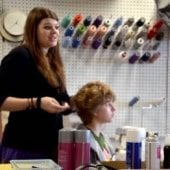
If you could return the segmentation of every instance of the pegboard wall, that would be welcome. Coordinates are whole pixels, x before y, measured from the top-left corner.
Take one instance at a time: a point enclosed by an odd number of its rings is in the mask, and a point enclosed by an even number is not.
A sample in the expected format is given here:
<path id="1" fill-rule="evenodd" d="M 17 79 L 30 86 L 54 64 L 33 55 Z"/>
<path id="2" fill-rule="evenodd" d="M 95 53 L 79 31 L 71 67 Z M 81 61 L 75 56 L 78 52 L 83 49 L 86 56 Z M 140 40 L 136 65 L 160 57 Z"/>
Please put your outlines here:
<path id="1" fill-rule="evenodd" d="M 69 94 L 72 95 L 84 84 L 92 80 L 100 80 L 108 83 L 117 94 L 117 100 L 116 105 L 117 109 L 113 123 L 108 124 L 104 130 L 111 137 L 114 133 L 116 128 L 126 125 L 143 126 L 148 130 L 155 131 L 162 135 L 169 132 L 170 128 L 167 122 L 170 120 L 168 114 L 170 107 L 168 104 L 168 98 L 170 95 L 168 88 L 170 82 L 168 78 L 169 62 L 168 58 L 169 52 L 169 43 L 168 34 L 167 34 L 157 50 L 161 53 L 161 57 L 152 64 L 133 64 L 125 63 L 121 64 L 115 63 L 114 58 L 118 53 L 119 51 L 111 49 L 107 49 L 99 48 L 95 50 L 91 48 L 85 48 L 79 47 L 75 49 L 73 48 L 61 48 L 61 52 L 65 66 L 67 79 L 67 85 Z M 98 15 L 102 15 L 106 19 L 110 18 L 114 21 L 119 17 L 123 17 L 123 22 L 127 20 L 130 17 L 134 17 L 135 21 L 144 16 L 147 22 L 156 20 L 157 16 L 156 11 L 156 6 L 154 0 L 141 0 L 143 1 L 135 0 L 83 0 L 38 0 L 14 0 L 16 1 L 8 0 L 0 0 L 0 12 L 2 13 L 10 9 L 17 8 L 23 11 L 27 14 L 34 6 L 45 6 L 55 11 L 61 20 L 68 14 L 73 17 L 78 13 L 81 13 L 83 17 L 91 15 L 94 20 Z M 12 43 L 4 40 L 0 36 L 0 52 L 1 58 L 8 53 L 10 49 L 18 45 L 20 43 Z M 132 107 L 128 107 L 128 102 L 135 96 L 139 96 L 140 98 L 139 102 Z M 65 29 L 61 29 L 61 44 L 64 34 Z M 138 50 L 139 54 L 141 55 L 146 51 L 142 50 Z M 132 50 L 128 50 L 129 55 L 135 51 Z M 168 33 L 168 28 L 164 28 L 166 33 Z M 152 54 L 157 51 L 151 51 Z"/>

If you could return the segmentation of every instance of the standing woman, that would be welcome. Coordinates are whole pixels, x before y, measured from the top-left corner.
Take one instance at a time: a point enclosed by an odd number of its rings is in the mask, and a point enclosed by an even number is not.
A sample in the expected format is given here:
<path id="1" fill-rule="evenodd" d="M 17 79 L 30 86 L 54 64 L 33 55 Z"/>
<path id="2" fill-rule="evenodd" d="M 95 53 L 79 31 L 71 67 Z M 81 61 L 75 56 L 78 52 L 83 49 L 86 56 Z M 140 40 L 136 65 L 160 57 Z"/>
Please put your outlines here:
<path id="1" fill-rule="evenodd" d="M 2 60 L 0 68 L 0 109 L 9 111 L 9 115 L 8 122 L 4 130 L 3 136 L 0 149 L 0 163 L 6 163 L 13 159 L 48 159 L 46 158 L 57 160 L 56 156 L 58 137 L 58 132 L 63 126 L 62 114 L 67 114 L 71 112 L 71 109 L 69 104 L 70 98 L 67 92 L 65 82 L 65 76 L 62 62 L 59 51 L 59 21 L 56 13 L 46 8 L 40 7 L 34 7 L 28 15 L 25 26 L 23 43 L 9 52 Z"/>

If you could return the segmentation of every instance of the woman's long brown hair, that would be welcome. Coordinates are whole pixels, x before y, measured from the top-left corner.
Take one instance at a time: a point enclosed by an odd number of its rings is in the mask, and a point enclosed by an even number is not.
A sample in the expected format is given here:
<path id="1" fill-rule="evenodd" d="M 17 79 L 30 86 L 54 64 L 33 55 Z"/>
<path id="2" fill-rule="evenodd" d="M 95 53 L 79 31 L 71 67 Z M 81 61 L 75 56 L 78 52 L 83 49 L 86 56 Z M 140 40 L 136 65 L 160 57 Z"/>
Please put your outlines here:
<path id="1" fill-rule="evenodd" d="M 57 46 L 50 48 L 48 52 L 47 57 L 44 57 L 37 37 L 37 32 L 38 26 L 42 19 L 47 18 L 51 18 L 56 20 L 59 21 L 58 17 L 57 17 L 56 13 L 47 8 L 39 7 L 34 7 L 30 12 L 27 18 L 24 31 L 24 43 L 29 49 L 32 54 L 35 61 L 38 69 L 41 73 L 53 87 L 61 87 L 62 90 L 65 90 L 65 76 L 62 62 L 59 50 L 59 43 L 57 43 Z"/>

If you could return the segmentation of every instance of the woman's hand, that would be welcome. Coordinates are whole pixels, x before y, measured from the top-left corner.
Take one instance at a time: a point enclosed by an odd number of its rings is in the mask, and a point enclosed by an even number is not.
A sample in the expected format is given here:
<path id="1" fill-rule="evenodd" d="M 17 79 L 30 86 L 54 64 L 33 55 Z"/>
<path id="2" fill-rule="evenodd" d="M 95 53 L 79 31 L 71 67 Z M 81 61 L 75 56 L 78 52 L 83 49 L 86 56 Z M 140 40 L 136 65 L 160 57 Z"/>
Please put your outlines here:
<path id="1" fill-rule="evenodd" d="M 66 102 L 61 105 L 55 98 L 49 97 L 42 97 L 41 100 L 40 108 L 50 113 L 57 113 L 62 112 L 68 109 L 70 109 L 70 107 L 68 103 L 66 103 Z"/>

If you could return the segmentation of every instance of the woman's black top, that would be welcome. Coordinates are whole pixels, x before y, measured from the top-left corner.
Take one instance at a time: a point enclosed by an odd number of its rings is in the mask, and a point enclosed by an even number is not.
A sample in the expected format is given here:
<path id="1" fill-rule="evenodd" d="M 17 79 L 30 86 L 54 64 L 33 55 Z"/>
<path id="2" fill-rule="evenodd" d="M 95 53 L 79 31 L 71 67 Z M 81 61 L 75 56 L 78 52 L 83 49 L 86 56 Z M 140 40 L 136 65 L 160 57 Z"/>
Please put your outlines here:
<path id="1" fill-rule="evenodd" d="M 45 96 L 49 96 L 53 97 L 61 103 L 65 101 L 69 103 L 69 97 L 66 91 L 62 92 L 59 88 L 55 88 L 51 86 L 38 70 L 34 61 L 31 54 L 28 49 L 23 46 L 19 46 L 14 49 L 6 56 L 2 60 L 0 68 L 0 106 L 8 96 L 22 98 L 41 97 Z M 35 109 L 31 110 L 27 109 L 22 111 L 10 112 L 8 122 L 5 128 L 2 141 L 2 145 L 18 149 L 25 150 L 38 151 L 47 152 L 51 151 L 55 147 L 58 140 L 58 132 L 63 126 L 62 113 L 52 114 L 49 113 L 40 109 Z"/>

